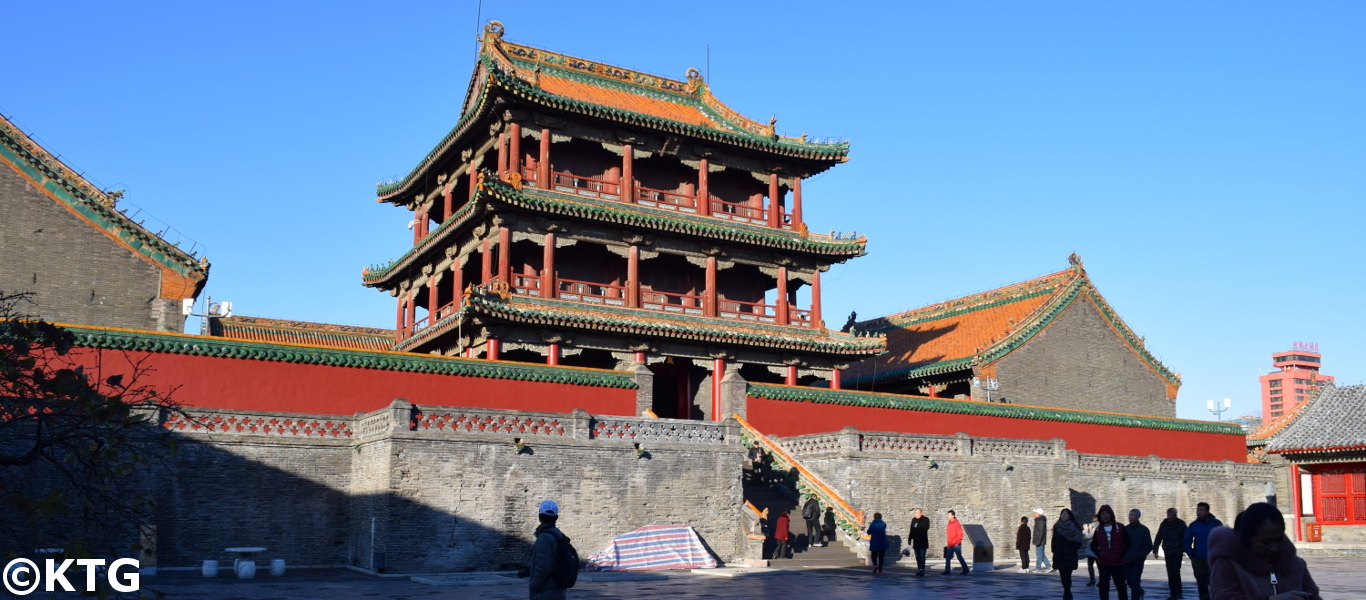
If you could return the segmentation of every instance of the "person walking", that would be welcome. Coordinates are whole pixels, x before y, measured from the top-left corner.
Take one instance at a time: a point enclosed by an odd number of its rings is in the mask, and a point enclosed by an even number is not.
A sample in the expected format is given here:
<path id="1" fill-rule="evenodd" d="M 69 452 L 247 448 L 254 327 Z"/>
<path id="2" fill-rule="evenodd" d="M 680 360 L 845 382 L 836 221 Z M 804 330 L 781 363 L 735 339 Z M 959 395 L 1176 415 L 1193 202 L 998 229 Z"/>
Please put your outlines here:
<path id="1" fill-rule="evenodd" d="M 1033 544 L 1035 547 L 1036 558 L 1035 563 L 1037 570 L 1042 573 L 1052 572 L 1054 568 L 1047 558 L 1045 550 L 1045 546 L 1047 531 L 1047 520 L 1043 513 L 1043 508 L 1035 508 L 1033 512 L 1035 516 L 1033 526 Z"/>
<path id="2" fill-rule="evenodd" d="M 1031 543 L 1031 534 L 1027 517 L 1021 517 L 1019 526 L 1016 535 L 1016 548 L 1019 553 L 1021 564 L 1020 573 L 1029 573 L 1029 555 Z"/>
<path id="3" fill-rule="evenodd" d="M 1124 528 L 1116 523 L 1114 513 L 1109 505 L 1102 505 L 1097 513 L 1098 524 L 1090 545 L 1096 557 L 1099 573 L 1098 587 L 1100 600 L 1108 600 L 1110 583 L 1114 583 L 1119 600 L 1128 600 L 1127 588 L 1124 576 L 1124 558 L 1130 546 L 1130 542 L 1124 534 Z"/>
<path id="4" fill-rule="evenodd" d="M 1083 526 L 1083 532 L 1086 541 L 1083 550 L 1087 563 L 1089 579 L 1087 586 L 1090 587 L 1096 585 L 1095 560 L 1095 554 L 1091 547 L 1091 542 L 1099 523 L 1098 516 L 1093 513 L 1089 522 Z"/>
<path id="5" fill-rule="evenodd" d="M 820 505 L 814 494 L 807 495 L 807 500 L 802 509 L 802 516 L 806 523 L 808 546 L 822 546 L 821 523 L 820 525 L 821 515 Z"/>
<path id="6" fill-rule="evenodd" d="M 1086 538 L 1077 524 L 1070 509 L 1064 508 L 1060 513 L 1058 520 L 1054 526 L 1050 543 L 1053 555 L 1052 566 L 1058 571 L 1063 589 L 1063 600 L 1073 600 L 1071 589 L 1071 579 L 1073 571 L 1077 569 L 1084 546 L 1087 542 Z"/>
<path id="7" fill-rule="evenodd" d="M 790 517 L 788 512 L 782 511 L 777 519 L 774 533 L 775 545 L 773 559 L 782 559 L 786 558 L 790 536 Z"/>
<path id="8" fill-rule="evenodd" d="M 923 577 L 926 566 L 926 556 L 928 548 L 928 533 L 930 525 L 930 521 L 923 513 L 922 509 L 916 507 L 913 512 L 913 517 L 908 535 L 915 556 L 917 568 L 917 576 Z"/>
<path id="9" fill-rule="evenodd" d="M 1124 528 L 1124 533 L 1130 544 L 1124 555 L 1124 577 L 1132 595 L 1135 600 L 1141 600 L 1146 594 L 1141 584 L 1141 580 L 1145 561 L 1148 555 L 1154 548 L 1149 529 L 1140 522 L 1141 514 L 1140 509 L 1130 509 L 1128 516 L 1128 524 Z"/>
<path id="10" fill-rule="evenodd" d="M 534 534 L 535 540 L 525 574 L 529 575 L 529 592 L 531 600 L 566 600 L 566 590 L 560 587 L 554 576 L 559 545 L 570 540 L 557 528 L 557 521 L 560 510 L 555 500 L 546 499 L 540 505 L 538 511 L 539 525 Z"/>
<path id="11" fill-rule="evenodd" d="M 1159 547 L 1164 556 L 1171 600 L 1178 600 L 1182 599 L 1181 572 L 1182 560 L 1185 554 L 1183 546 L 1187 525 L 1183 520 L 1179 519 L 1177 509 L 1173 507 L 1167 510 L 1167 517 L 1160 524 L 1153 542 L 1153 555 L 1157 556 Z"/>
<path id="12" fill-rule="evenodd" d="M 827 506 L 824 514 L 823 531 L 824 539 L 823 546 L 835 541 L 836 537 L 836 528 L 835 513 L 833 507 Z"/>
<path id="13" fill-rule="evenodd" d="M 944 575 L 952 575 L 952 559 L 956 553 L 961 568 L 961 574 L 965 575 L 971 572 L 964 559 L 961 548 L 963 537 L 963 530 L 961 524 L 956 517 L 956 513 L 952 510 L 947 511 L 948 522 L 946 526 L 946 546 L 945 550 L 946 566 Z"/>
<path id="14" fill-rule="evenodd" d="M 1285 533 L 1285 522 L 1280 510 L 1273 505 L 1263 502 L 1252 504 L 1237 516 L 1233 528 L 1215 528 L 1210 532 L 1207 546 L 1210 569 L 1209 589 L 1213 596 L 1222 599 L 1321 600 L 1319 589 L 1311 576 L 1303 559 L 1297 556 L 1296 549 Z"/>
<path id="15" fill-rule="evenodd" d="M 870 538 L 869 547 L 874 574 L 882 573 L 885 560 L 885 554 L 888 547 L 888 542 L 886 534 L 886 524 L 882 519 L 881 513 L 874 513 L 873 518 L 866 531 Z"/>
<path id="16" fill-rule="evenodd" d="M 1196 506 L 1196 518 L 1188 526 L 1183 541 L 1183 549 L 1191 561 L 1192 568 L 1197 584 L 1198 593 L 1200 600 L 1210 600 L 1209 584 L 1210 580 L 1210 569 L 1208 561 L 1208 538 L 1212 530 L 1224 524 L 1211 514 L 1209 504 L 1205 502 L 1199 502 Z"/>

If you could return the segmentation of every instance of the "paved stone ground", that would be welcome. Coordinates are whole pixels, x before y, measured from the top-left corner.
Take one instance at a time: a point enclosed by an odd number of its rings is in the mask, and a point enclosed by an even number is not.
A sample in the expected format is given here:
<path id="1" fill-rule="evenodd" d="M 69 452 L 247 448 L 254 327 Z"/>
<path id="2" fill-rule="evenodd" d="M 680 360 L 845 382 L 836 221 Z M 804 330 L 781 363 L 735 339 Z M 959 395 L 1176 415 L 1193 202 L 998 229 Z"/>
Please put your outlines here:
<path id="1" fill-rule="evenodd" d="M 1057 575 L 1021 574 L 1003 567 L 990 573 L 944 576 L 937 571 L 919 579 L 911 569 L 888 567 L 886 574 L 874 576 L 864 569 L 841 568 L 794 571 L 770 570 L 716 569 L 708 573 L 676 571 L 642 573 L 586 574 L 569 594 L 571 599 L 642 599 L 819 598 L 823 600 L 875 599 L 946 599 L 1011 598 L 1023 600 L 1060 599 L 1061 589 Z M 510 600 L 527 598 L 526 582 L 509 575 L 493 573 L 428 576 L 423 584 L 409 579 L 377 579 L 346 570 L 300 570 L 275 578 L 267 576 L 250 581 L 224 577 L 207 580 L 190 571 L 168 572 L 142 580 L 144 592 L 162 592 L 165 598 L 196 600 Z M 1360 559 L 1308 557 L 1309 566 L 1326 599 L 1366 598 L 1366 579 Z M 1152 600 L 1167 598 L 1164 567 L 1160 561 L 1148 561 L 1143 584 Z M 1095 588 L 1087 588 L 1084 569 L 1073 592 L 1078 599 L 1096 598 Z M 1198 598 L 1188 564 L 1184 570 L 1185 598 Z"/>

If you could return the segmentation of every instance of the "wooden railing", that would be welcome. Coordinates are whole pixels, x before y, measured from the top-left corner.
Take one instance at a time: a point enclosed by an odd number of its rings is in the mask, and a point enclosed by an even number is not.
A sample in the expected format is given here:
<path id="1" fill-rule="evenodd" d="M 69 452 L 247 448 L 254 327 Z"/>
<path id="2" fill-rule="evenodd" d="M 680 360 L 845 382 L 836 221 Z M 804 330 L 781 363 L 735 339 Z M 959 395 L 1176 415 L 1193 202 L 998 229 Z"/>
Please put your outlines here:
<path id="1" fill-rule="evenodd" d="M 765 304 L 761 302 L 748 302 L 725 299 L 720 299 L 718 303 L 718 314 L 723 317 L 747 321 L 755 321 L 769 323 L 776 323 L 776 306 Z"/>
<path id="2" fill-rule="evenodd" d="M 797 491 L 816 495 L 823 506 L 834 508 L 837 528 L 842 530 L 852 539 L 858 539 L 865 524 L 865 512 L 854 509 L 832 488 L 803 466 L 783 448 L 772 441 L 750 425 L 744 418 L 737 414 L 733 416 L 743 429 L 743 436 L 755 442 L 771 456 L 775 468 L 797 473 Z"/>
<path id="3" fill-rule="evenodd" d="M 540 276 L 515 274 L 512 277 L 512 284 L 513 292 L 517 294 L 532 296 L 540 296 Z"/>
<path id="4" fill-rule="evenodd" d="M 583 196 L 594 197 L 616 200 L 620 199 L 620 183 L 580 176 L 565 172 L 553 172 L 552 177 L 554 190 Z"/>
<path id="5" fill-rule="evenodd" d="M 695 196 L 638 186 L 636 186 L 634 202 L 638 204 L 664 209 L 696 213 L 697 201 Z"/>
<path id="6" fill-rule="evenodd" d="M 557 292 L 556 296 L 558 299 L 582 302 L 586 303 L 622 306 L 626 305 L 626 287 L 622 285 L 565 279 L 557 279 Z"/>
<path id="7" fill-rule="evenodd" d="M 665 292 L 650 290 L 641 290 L 640 295 L 640 305 L 643 309 L 700 316 L 704 314 L 704 297 L 699 295 Z"/>
<path id="8" fill-rule="evenodd" d="M 767 210 L 760 207 L 754 207 L 743 204 L 724 201 L 717 198 L 713 195 L 711 199 L 711 215 L 717 218 L 748 221 L 757 224 L 767 224 Z"/>

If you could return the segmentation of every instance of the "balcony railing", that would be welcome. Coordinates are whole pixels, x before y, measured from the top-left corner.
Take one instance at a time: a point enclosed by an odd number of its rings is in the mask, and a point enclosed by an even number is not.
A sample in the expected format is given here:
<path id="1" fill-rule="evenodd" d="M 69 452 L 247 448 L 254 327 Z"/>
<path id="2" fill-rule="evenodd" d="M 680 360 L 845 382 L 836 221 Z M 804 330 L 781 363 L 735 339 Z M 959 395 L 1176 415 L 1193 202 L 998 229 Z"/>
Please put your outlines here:
<path id="1" fill-rule="evenodd" d="M 540 296 L 540 276 L 514 274 L 512 277 L 512 283 L 513 293 L 531 296 Z"/>
<path id="2" fill-rule="evenodd" d="M 651 290 L 641 290 L 640 295 L 640 307 L 645 309 L 671 313 L 701 316 L 705 315 L 704 306 L 704 297 L 700 295 L 664 292 Z"/>
<path id="3" fill-rule="evenodd" d="M 759 302 L 747 302 L 725 299 L 720 299 L 718 303 L 718 314 L 722 317 L 736 319 L 744 321 L 751 321 L 767 323 L 776 323 L 776 305 L 770 305 Z"/>
<path id="4" fill-rule="evenodd" d="M 767 225 L 767 209 L 749 206 L 744 204 L 728 202 L 718 199 L 713 195 L 711 199 L 711 215 L 718 218 L 764 225 Z"/>
<path id="5" fill-rule="evenodd" d="M 638 186 L 635 191 L 635 203 L 642 205 L 668 210 L 675 210 L 688 213 L 697 213 L 697 201 L 695 196 L 682 194 Z"/>
<path id="6" fill-rule="evenodd" d="M 620 200 L 620 183 L 580 176 L 564 172 L 552 172 L 554 190 L 582 196 L 615 200 Z"/>
<path id="7" fill-rule="evenodd" d="M 613 306 L 626 306 L 626 287 L 621 285 L 564 279 L 557 279 L 558 292 L 556 298 L 563 300 L 574 301 L 592 304 L 599 304 Z"/>
<path id="8" fill-rule="evenodd" d="M 581 196 L 622 201 L 622 183 L 557 171 L 551 173 L 552 184 L 548 187 L 539 181 L 539 169 L 522 166 L 521 171 L 523 185 Z M 691 214 L 699 214 L 699 198 L 695 195 L 651 188 L 636 184 L 630 196 L 625 200 L 639 205 Z M 715 218 L 760 225 L 768 225 L 769 208 L 751 206 L 746 203 L 738 203 L 725 201 L 710 193 L 710 215 Z M 793 231 L 792 212 L 781 211 L 778 228 Z"/>

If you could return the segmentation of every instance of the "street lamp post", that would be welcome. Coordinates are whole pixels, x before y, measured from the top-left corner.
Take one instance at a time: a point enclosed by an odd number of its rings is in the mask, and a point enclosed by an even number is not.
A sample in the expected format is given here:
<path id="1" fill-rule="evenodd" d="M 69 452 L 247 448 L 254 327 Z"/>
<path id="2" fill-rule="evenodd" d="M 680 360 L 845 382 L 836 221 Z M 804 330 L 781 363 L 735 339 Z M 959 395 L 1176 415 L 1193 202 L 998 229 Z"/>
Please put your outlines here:
<path id="1" fill-rule="evenodd" d="M 1229 398 L 1225 398 L 1222 403 L 1222 408 L 1216 401 L 1212 400 L 1207 401 L 1207 409 L 1215 415 L 1217 421 L 1221 421 L 1221 415 L 1231 407 L 1231 401 Z"/>

